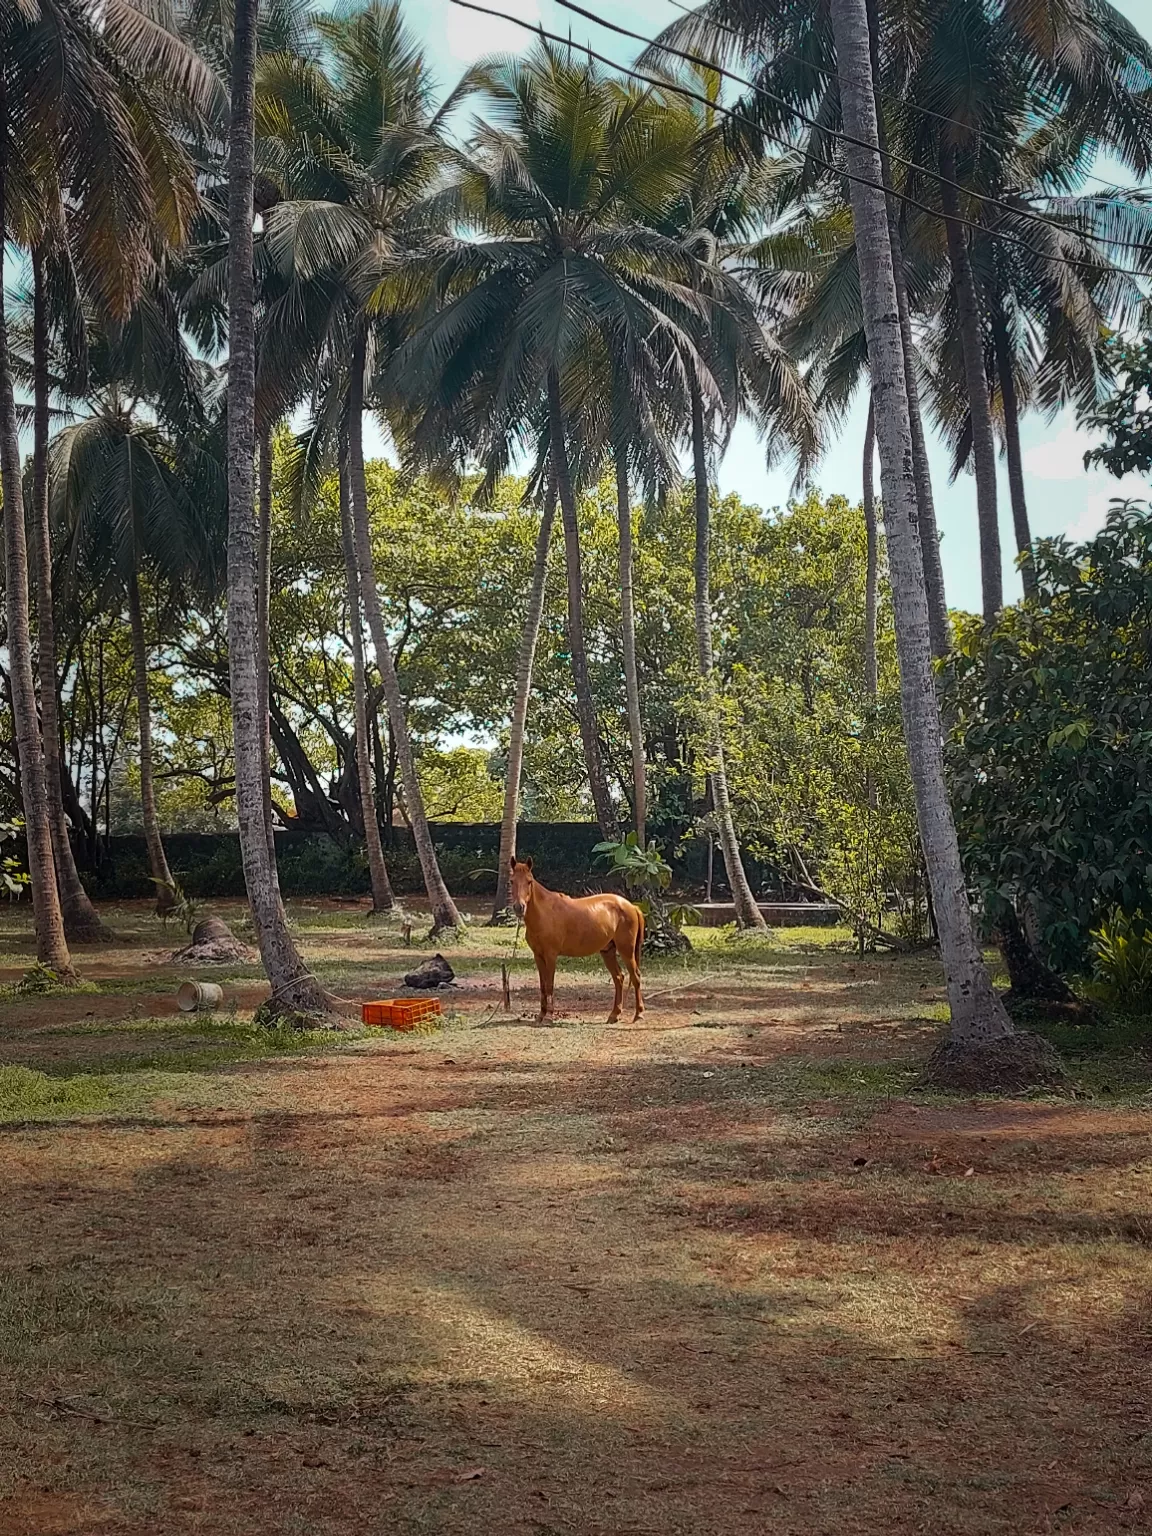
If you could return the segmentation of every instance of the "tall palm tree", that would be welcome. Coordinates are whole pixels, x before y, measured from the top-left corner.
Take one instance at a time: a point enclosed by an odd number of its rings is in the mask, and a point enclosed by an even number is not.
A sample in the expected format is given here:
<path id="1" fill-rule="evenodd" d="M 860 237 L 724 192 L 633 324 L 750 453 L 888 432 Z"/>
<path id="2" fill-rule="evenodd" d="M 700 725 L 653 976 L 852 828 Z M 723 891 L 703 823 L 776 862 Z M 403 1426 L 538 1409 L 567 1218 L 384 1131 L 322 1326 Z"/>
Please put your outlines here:
<path id="1" fill-rule="evenodd" d="M 881 145 L 884 181 L 947 217 L 927 220 L 908 206 L 899 214 L 899 236 L 913 247 L 926 239 L 950 265 L 958 333 L 961 301 L 965 318 L 964 377 L 981 444 L 978 468 L 986 606 L 997 604 L 999 529 L 993 519 L 994 454 L 983 401 L 990 393 L 972 323 L 986 324 L 978 278 L 971 272 L 974 243 L 967 222 L 1002 223 L 1003 212 L 978 197 L 998 194 L 1017 139 L 1024 132 L 1045 136 L 1053 119 L 1066 119 L 1075 129 L 1065 135 L 1064 184 L 1073 185 L 1098 148 L 1106 147 L 1141 175 L 1152 163 L 1146 96 L 1152 76 L 1152 44 L 1107 0 L 1059 7 L 1059 22 L 1050 7 L 1013 4 L 990 6 L 983 0 L 931 0 L 919 8 L 912 28 L 905 0 L 878 0 L 869 6 L 875 92 L 882 104 Z M 698 11 L 672 25 L 663 36 L 666 45 L 733 51 L 733 36 L 753 66 L 757 94 L 741 102 L 741 111 L 774 134 L 798 141 L 796 111 L 806 114 L 802 186 L 824 185 L 836 166 L 831 138 L 842 122 L 828 5 L 811 0 L 762 7 L 744 0 L 711 0 Z M 921 527 L 926 527 L 929 510 L 923 487 L 912 327 L 900 303 Z M 929 538 L 924 549 L 931 591 L 935 546 Z M 1047 188 L 1050 209 L 1059 210 L 1056 177 Z M 888 209 L 896 233 L 894 198 Z"/>
<path id="2" fill-rule="evenodd" d="M 326 996 L 303 962 L 289 930 L 267 832 L 264 805 L 266 794 L 257 672 L 257 547 L 253 481 L 255 448 L 255 302 L 253 268 L 254 103 L 258 0 L 236 0 L 234 14 L 228 173 L 228 275 L 229 387 L 227 432 L 228 528 L 228 634 L 237 813 L 245 881 L 261 956 L 272 987 L 271 1006 L 276 1011 L 295 1010 L 310 1016 L 324 1013 Z"/>
<path id="3" fill-rule="evenodd" d="M 0 484 L 3 495 L 4 548 L 10 685 L 26 828 L 38 961 L 65 979 L 74 975 L 57 891 L 43 753 L 36 712 L 28 605 L 28 569 L 17 418 L 10 357 L 4 284 L 0 275 Z M 0 55 L 0 251 L 5 250 L 10 160 L 9 82 L 5 56 Z"/>
<path id="4" fill-rule="evenodd" d="M 340 455 L 339 476 L 339 503 L 342 549 L 344 557 L 349 626 L 353 663 L 354 744 L 360 803 L 368 861 L 374 912 L 383 913 L 393 910 L 394 899 L 383 851 L 373 777 L 369 730 L 360 579 L 351 509 L 347 456 L 345 451 Z"/>
<path id="5" fill-rule="evenodd" d="M 634 402 L 659 401 L 670 387 L 685 392 L 684 351 L 691 351 L 687 322 L 699 305 L 691 296 L 692 256 L 655 225 L 683 179 L 690 144 L 654 92 L 631 90 L 578 59 L 542 44 L 528 58 L 487 65 L 476 73 L 490 106 L 488 120 L 476 125 L 458 195 L 458 221 L 470 221 L 481 238 L 443 235 L 409 271 L 431 286 L 426 318 L 400 353 L 397 376 L 414 407 L 407 438 L 415 461 L 440 455 L 446 440 L 480 460 L 490 486 L 520 448 L 532 447 L 555 487 L 564 535 L 568 591 L 568 637 L 580 735 L 595 814 L 606 838 L 616 835 L 617 816 L 607 784 L 586 654 L 577 494 L 611 454 L 616 462 L 620 502 L 630 499 L 624 484 L 628 458 L 652 465 L 670 457 L 655 415 Z M 642 778 L 639 750 L 634 750 L 634 783 Z"/>
<path id="6" fill-rule="evenodd" d="M 1138 318 L 1144 299 L 1138 283 L 1107 248 L 1114 235 L 1148 237 L 1147 211 L 1133 206 L 1118 228 L 1110 207 L 1089 194 L 1046 199 L 1045 187 L 1064 185 L 1076 147 L 1069 144 L 1068 125 L 1057 121 L 1022 140 L 1002 162 L 994 227 L 987 209 L 973 208 L 972 265 L 983 307 L 983 354 L 993 403 L 1003 435 L 1017 553 L 1026 597 L 1037 595 L 1020 441 L 1020 414 L 1033 405 L 1050 412 L 1071 402 L 1083 410 L 1099 398 L 1107 368 L 1103 342 L 1110 329 L 1124 329 Z M 955 446 L 953 474 L 961 468 L 972 449 L 971 419 L 962 372 L 957 362 L 950 298 L 946 294 L 930 334 L 937 413 Z M 1037 225 L 1033 215 L 1043 210 L 1047 222 Z M 1008 232 L 1017 243 L 1008 244 L 997 236 Z"/>
<path id="7" fill-rule="evenodd" d="M 69 834 L 63 796 L 63 771 L 59 709 L 51 523 L 48 488 L 48 461 L 50 426 L 50 302 L 44 250 L 37 245 L 32 252 L 33 288 L 33 314 L 32 377 L 34 398 L 32 512 L 30 523 L 33 539 L 38 662 L 45 783 L 57 886 L 66 938 L 70 944 L 110 943 L 114 936 L 100 918 L 81 882 Z"/>
<path id="8" fill-rule="evenodd" d="M 513 704 L 509 730 L 509 743 L 499 849 L 496 890 L 490 923 L 495 925 L 507 919 L 510 862 L 516 851 L 516 838 L 528 710 L 536 648 L 545 604 L 549 556 L 557 499 L 554 486 L 550 483 L 544 499 L 534 552 L 533 569 L 518 658 Z"/>
<path id="9" fill-rule="evenodd" d="M 714 110 L 697 103 L 698 96 L 717 102 L 722 79 L 713 71 L 696 69 L 697 97 L 681 98 L 678 110 L 695 133 L 689 173 L 661 225 L 689 249 L 702 252 L 697 287 L 705 308 L 692 330 L 692 347 L 702 366 L 687 357 L 688 391 L 687 433 L 692 453 L 695 521 L 694 602 L 697 653 L 707 733 L 711 798 L 737 921 L 741 927 L 766 931 L 767 926 L 744 871 L 728 785 L 716 674 L 710 582 L 711 500 L 710 460 L 715 443 L 730 433 L 741 413 L 751 416 L 768 440 L 768 459 L 779 456 L 785 446 L 797 446 L 803 463 L 811 462 L 816 450 L 816 414 L 794 363 L 768 327 L 781 316 L 756 302 L 731 260 L 760 229 L 778 166 L 726 141 Z"/>
<path id="10" fill-rule="evenodd" d="M 619 582 L 621 598 L 622 657 L 624 673 L 632 771 L 633 814 L 638 846 L 646 845 L 646 764 L 639 678 L 637 663 L 634 590 L 633 516 L 629 471 L 629 449 L 622 442 L 614 451 L 618 529 Z"/>
<path id="11" fill-rule="evenodd" d="M 157 425 L 140 420 L 116 390 L 89 403 L 90 414 L 57 435 L 50 448 L 48 493 L 54 526 L 62 533 L 65 553 L 73 576 L 122 594 L 129 616 L 135 680 L 142 820 L 150 870 L 161 912 L 175 904 L 175 885 L 164 847 L 155 795 L 149 648 L 141 581 L 146 574 L 161 588 L 176 591 L 195 579 L 205 563 L 200 547 L 207 533 L 191 489 L 180 476 L 178 447 L 165 439 Z"/>
<path id="12" fill-rule="evenodd" d="M 427 202 L 442 173 L 444 154 L 424 59 L 402 22 L 398 5 L 372 2 L 359 11 L 313 19 L 323 47 L 323 63 L 281 53 L 261 60 L 257 97 L 260 161 L 280 200 L 266 214 L 262 256 L 277 273 L 283 292 L 266 307 L 262 370 L 274 393 L 277 372 L 283 407 L 291 407 L 308 378 L 314 422 L 313 465 L 332 459 L 337 435 L 346 433 L 351 520 L 360 599 L 366 615 L 404 786 L 406 806 L 436 931 L 458 928 L 462 921 L 440 872 L 408 731 L 405 704 L 385 626 L 371 546 L 363 447 L 363 410 L 373 403 L 378 364 L 391 351 L 399 321 L 379 298 L 371 315 L 363 304 L 398 247 L 419 237 Z"/>
<path id="13" fill-rule="evenodd" d="M 873 706 L 878 702 L 878 682 L 877 633 L 879 543 L 874 480 L 876 444 L 875 403 L 870 391 L 862 462 L 862 503 L 866 532 L 866 578 L 863 668 L 866 695 Z"/>
<path id="14" fill-rule="evenodd" d="M 0 248 L 9 238 L 34 247 L 56 223 L 66 189 L 69 244 L 76 267 L 110 315 L 124 315 L 152 262 L 157 234 L 180 228 L 196 195 L 187 157 L 171 133 L 170 109 L 178 97 L 207 99 L 209 73 L 172 32 L 124 0 L 109 0 L 98 12 L 68 0 L 47 0 L 38 6 L 7 5 L 0 9 L 0 138 L 2 142 Z M 7 590 L 13 705 L 24 799 L 39 959 L 63 974 L 72 973 L 58 896 L 52 841 L 53 818 L 35 702 L 29 629 L 28 568 L 6 309 L 0 303 L 0 467 L 4 483 Z M 159 98 L 152 85 L 166 75 L 171 91 Z M 41 573 L 51 555 L 41 526 Z M 71 887 L 66 857 L 62 856 L 65 883 Z M 45 605 L 51 642 L 50 598 Z"/>
<path id="15" fill-rule="evenodd" d="M 868 17 L 865 0 L 830 0 L 844 124 L 852 138 L 846 147 L 861 280 L 861 289 L 876 412 L 906 742 L 916 798 L 918 824 L 931 886 L 952 1017 L 952 1043 L 966 1053 L 1008 1039 L 1014 1030 L 988 976 L 974 933 L 956 832 L 944 778 L 941 722 L 932 681 L 928 616 L 917 531 L 915 489 L 910 469 L 911 433 L 890 231 L 884 195 L 877 189 L 881 173 Z"/>

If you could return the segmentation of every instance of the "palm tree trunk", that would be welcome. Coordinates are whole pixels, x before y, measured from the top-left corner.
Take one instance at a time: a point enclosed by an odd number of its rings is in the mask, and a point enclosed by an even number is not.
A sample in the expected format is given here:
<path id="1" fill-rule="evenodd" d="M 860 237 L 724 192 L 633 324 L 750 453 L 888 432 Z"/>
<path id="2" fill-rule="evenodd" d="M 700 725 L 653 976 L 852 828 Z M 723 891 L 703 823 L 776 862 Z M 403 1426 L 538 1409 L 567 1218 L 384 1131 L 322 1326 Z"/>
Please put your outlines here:
<path id="1" fill-rule="evenodd" d="M 960 203 L 956 184 L 956 159 L 954 150 L 946 143 L 940 150 L 940 192 L 956 300 L 967 393 L 971 417 L 980 550 L 983 616 L 987 624 L 993 623 L 1004 604 L 998 514 L 997 470 L 994 433 L 984 356 L 980 304 L 964 227 L 960 223 Z"/>
<path id="2" fill-rule="evenodd" d="M 84 944 L 113 942 L 114 935 L 102 922 L 80 880 L 69 835 L 64 805 L 52 572 L 52 550 L 48 492 L 49 395 L 48 318 L 41 250 L 32 251 L 33 283 L 34 454 L 32 527 L 36 590 L 38 661 L 45 784 L 57 886 L 66 940 Z"/>
<path id="3" fill-rule="evenodd" d="M 155 799 L 148 656 L 137 574 L 134 567 L 128 576 L 127 589 L 137 705 L 142 820 L 151 876 L 156 888 L 157 908 L 163 913 L 175 905 L 174 881 L 167 860 L 160 829 Z"/>
<path id="4" fill-rule="evenodd" d="M 434 933 L 461 928 L 461 918 L 440 872 L 415 765 L 402 694 L 386 632 L 372 556 L 363 452 L 363 385 L 366 356 L 366 334 L 360 328 L 354 341 L 350 363 L 347 432 L 347 464 L 358 579 L 388 712 L 391 735 L 396 748 L 408 816 L 431 909 Z"/>
<path id="5" fill-rule="evenodd" d="M 710 492 L 703 404 L 698 383 L 693 375 L 691 382 L 692 436 L 694 468 L 695 533 L 694 573 L 695 577 L 695 621 L 698 666 L 703 689 L 710 762 L 709 776 L 718 832 L 738 927 L 768 932 L 767 924 L 754 898 L 743 865 L 733 819 L 724 757 L 722 734 L 715 685 L 710 588 Z"/>
<path id="6" fill-rule="evenodd" d="M 1038 592 L 1023 474 L 1019 426 L 1019 408 L 1007 328 L 1003 315 L 998 310 L 991 316 L 997 372 L 1003 406 L 1008 473 L 1015 538 L 1025 598 L 1036 599 Z"/>
<path id="7" fill-rule="evenodd" d="M 551 482 L 546 493 L 535 549 L 533 572 L 518 661 L 513 708 L 510 726 L 505 794 L 501 826 L 496 891 L 490 925 L 501 923 L 507 911 L 510 861 L 515 854 L 526 725 L 535 654 L 545 602 L 549 553 L 557 499 L 555 483 Z"/>
<path id="8" fill-rule="evenodd" d="M 874 477 L 875 443 L 875 400 L 870 397 L 867 420 L 863 459 L 863 512 L 865 521 L 867 550 L 866 557 L 865 628 L 864 641 L 864 674 L 865 690 L 870 703 L 876 704 L 878 696 L 877 627 L 878 565 L 878 532 L 875 502 Z"/>
<path id="9" fill-rule="evenodd" d="M 619 540 L 619 563 L 621 602 L 622 646 L 632 766 L 635 829 L 639 846 L 646 846 L 646 767 L 637 665 L 633 581 L 632 513 L 626 450 L 618 449 L 615 454 Z"/>
<path id="10" fill-rule="evenodd" d="M 229 136 L 229 234 L 228 253 L 229 379 L 227 465 L 229 502 L 227 618 L 236 787 L 236 807 L 245 880 L 260 954 L 272 987 L 269 1010 L 321 1014 L 328 1008 L 325 994 L 305 965 L 290 934 L 281 898 L 273 849 L 269 845 L 264 805 L 269 790 L 265 776 L 258 665 L 257 535 L 253 480 L 255 448 L 255 329 L 253 252 L 254 89 L 258 0 L 235 0 Z"/>
<path id="11" fill-rule="evenodd" d="M 929 877 L 952 1016 L 952 1042 L 965 1048 L 1002 1040 L 1013 1034 L 1012 1025 L 994 990 L 975 937 L 955 827 L 944 777 L 941 720 L 933 683 L 928 614 L 918 530 L 906 377 L 885 197 L 877 187 L 881 174 L 866 0 L 833 0 L 831 7 L 845 129 L 847 169 L 852 177 L 851 192 L 880 456 L 886 534 L 900 668 L 902 710 L 921 841 Z"/>
<path id="12" fill-rule="evenodd" d="M 2 485 L 9 678 L 23 804 L 38 961 L 66 980 L 75 976 L 66 939 L 56 881 L 45 767 L 37 715 L 30 634 L 28 567 L 17 419 L 8 343 L 3 279 L 0 275 L 0 481 Z M 0 67 L 0 253 L 5 249 L 5 201 L 7 185 L 8 108 L 4 71 Z"/>
<path id="13" fill-rule="evenodd" d="M 875 402 L 870 392 L 863 457 L 862 500 L 866 534 L 866 574 L 863 666 L 865 693 L 874 712 L 878 701 L 877 618 L 879 540 L 876 513 L 874 477 L 875 443 Z M 869 809 L 876 810 L 878 802 L 876 784 L 872 769 L 868 765 L 865 775 L 865 792 Z"/>
<path id="14" fill-rule="evenodd" d="M 373 902 L 373 912 L 388 913 L 395 905 L 382 846 L 373 780 L 370 737 L 368 731 L 367 694 L 359 576 L 357 568 L 348 481 L 346 454 L 342 454 L 339 472 L 339 500 L 349 622 L 353 660 L 354 742 L 360 801 Z"/>
<path id="15" fill-rule="evenodd" d="M 900 323 L 912 445 L 913 470 L 919 516 L 918 523 L 929 617 L 930 637 L 934 657 L 941 658 L 952 649 L 930 467 L 921 409 L 908 292 L 903 257 L 902 206 L 895 197 L 888 197 L 886 203 Z M 884 116 L 879 97 L 879 10 L 877 0 L 867 0 L 870 55 L 883 183 L 890 187 L 894 185 Z"/>
<path id="16" fill-rule="evenodd" d="M 590 789 L 601 834 L 607 840 L 615 839 L 618 830 L 599 746 L 595 705 L 592 695 L 588 669 L 583 617 L 583 577 L 577 511 L 567 454 L 565 429 L 558 373 L 553 368 L 548 377 L 549 432 L 553 473 L 560 504 L 565 547 L 568 601 L 568 635 L 579 726 Z"/>
<path id="17" fill-rule="evenodd" d="M 270 687 L 270 616 L 272 529 L 272 456 L 270 427 L 264 426 L 260 430 L 258 446 L 258 480 L 259 494 L 258 517 L 257 624 L 257 667 L 258 707 L 262 730 L 262 764 L 265 783 L 267 787 L 265 798 L 265 821 L 271 861 L 275 864 L 276 858 L 271 793 L 271 737 L 269 703 Z"/>

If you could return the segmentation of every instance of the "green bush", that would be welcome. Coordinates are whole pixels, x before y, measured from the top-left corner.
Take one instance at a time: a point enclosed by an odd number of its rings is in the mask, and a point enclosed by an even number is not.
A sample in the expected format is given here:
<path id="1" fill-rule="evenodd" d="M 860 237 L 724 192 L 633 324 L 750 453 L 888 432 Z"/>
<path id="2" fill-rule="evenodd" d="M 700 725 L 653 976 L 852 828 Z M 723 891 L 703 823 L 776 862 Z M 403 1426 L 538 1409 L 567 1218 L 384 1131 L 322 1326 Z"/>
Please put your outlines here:
<path id="1" fill-rule="evenodd" d="M 1119 1007 L 1144 1010 L 1152 1006 L 1152 926 L 1141 910 L 1128 915 L 1114 908 L 1092 934 L 1095 963 L 1095 976 L 1104 998 Z"/>

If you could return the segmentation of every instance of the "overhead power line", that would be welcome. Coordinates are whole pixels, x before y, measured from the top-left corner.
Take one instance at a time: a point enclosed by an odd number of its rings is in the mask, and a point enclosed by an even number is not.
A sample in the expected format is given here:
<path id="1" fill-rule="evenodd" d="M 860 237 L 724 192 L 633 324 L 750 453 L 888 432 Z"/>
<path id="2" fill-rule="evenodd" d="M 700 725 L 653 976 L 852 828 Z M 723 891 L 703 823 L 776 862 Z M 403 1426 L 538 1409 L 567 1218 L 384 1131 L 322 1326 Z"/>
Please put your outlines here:
<path id="1" fill-rule="evenodd" d="M 1011 147 L 1017 147 L 1017 141 L 1007 136 L 985 128 L 973 129 L 971 124 L 906 100 L 900 104 L 918 113 L 978 134 L 994 142 L 999 142 Z M 785 49 L 773 48 L 772 62 L 779 58 L 796 63 L 829 80 L 838 80 L 836 71 L 825 67 Z M 742 36 L 737 29 L 710 16 L 707 24 L 742 42 Z M 687 16 L 697 15 L 697 9 L 679 0 L 664 0 L 668 5 Z M 652 46 L 665 51 L 673 51 L 668 45 L 656 38 Z"/>
<path id="2" fill-rule="evenodd" d="M 764 128 L 746 115 L 724 106 L 681 82 L 621 63 L 592 48 L 509 13 L 468 0 L 450 0 L 456 6 L 508 23 L 565 48 L 574 49 L 619 74 L 642 82 L 658 90 L 668 91 L 700 104 L 732 121 L 741 123 L 792 153 L 801 152 L 795 143 Z M 953 221 L 960 226 L 1038 256 L 1045 261 L 1099 274 L 1101 269 L 1093 262 L 1080 258 L 1052 254 L 1006 232 L 957 216 Z M 840 178 L 877 190 L 939 221 L 945 218 L 942 211 L 880 181 L 856 175 L 820 156 L 809 153 L 808 159 Z M 1112 265 L 1110 274 L 1146 280 L 1149 272 Z M 1054 221 L 1043 221 L 1058 232 L 1082 234 Z M 879 154 L 878 146 L 861 141 L 874 153 Z"/>
<path id="3" fill-rule="evenodd" d="M 913 101 L 903 100 L 899 106 L 915 113 L 962 129 L 966 132 L 1010 148 L 1019 148 L 1019 140 L 987 128 L 936 111 Z M 829 80 L 839 79 L 835 71 L 783 48 L 773 48 L 771 63 L 779 58 L 793 62 Z M 1121 195 L 1109 197 L 1092 194 L 1084 194 L 1096 202 L 1112 202 L 1122 204 L 1130 197 L 1141 192 L 1142 188 L 1120 189 L 1096 173 L 1083 172 L 1085 177 L 1102 183 L 1105 188 Z M 736 28 L 709 16 L 708 25 L 742 42 L 742 35 Z M 663 0 L 669 5 L 686 16 L 697 15 L 698 8 L 687 4 L 682 0 Z M 655 48 L 671 52 L 671 47 L 656 38 L 651 45 Z"/>
<path id="4" fill-rule="evenodd" d="M 801 109 L 790 104 L 787 99 L 707 58 L 658 41 L 608 20 L 572 0 L 554 0 L 563 8 L 613 33 L 657 49 L 683 61 L 712 71 L 783 108 L 788 113 L 812 128 L 837 141 L 869 149 L 877 147 L 844 131 L 827 128 Z M 978 192 L 942 175 L 939 171 L 906 158 L 889 149 L 886 153 L 889 160 L 981 202 L 1008 212 L 1025 221 L 1067 232 L 1069 226 L 1028 208 L 1023 208 L 995 195 Z M 1110 238 L 1088 230 L 1075 230 L 1078 235 L 1116 249 L 1129 249 L 1152 257 L 1152 242 Z"/>

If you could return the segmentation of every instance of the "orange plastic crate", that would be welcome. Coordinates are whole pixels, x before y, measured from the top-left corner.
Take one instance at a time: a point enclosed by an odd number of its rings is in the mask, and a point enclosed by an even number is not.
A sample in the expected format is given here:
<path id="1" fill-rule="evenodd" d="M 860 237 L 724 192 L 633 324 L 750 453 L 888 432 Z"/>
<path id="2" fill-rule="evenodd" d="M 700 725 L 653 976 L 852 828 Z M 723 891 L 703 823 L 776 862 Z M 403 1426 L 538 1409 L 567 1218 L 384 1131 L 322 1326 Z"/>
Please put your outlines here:
<path id="1" fill-rule="evenodd" d="M 390 1028 L 397 1030 L 411 1030 L 422 1020 L 442 1015 L 440 999 L 427 999 L 407 999 L 367 1002 L 362 1005 L 362 1021 L 365 1025 Z"/>

